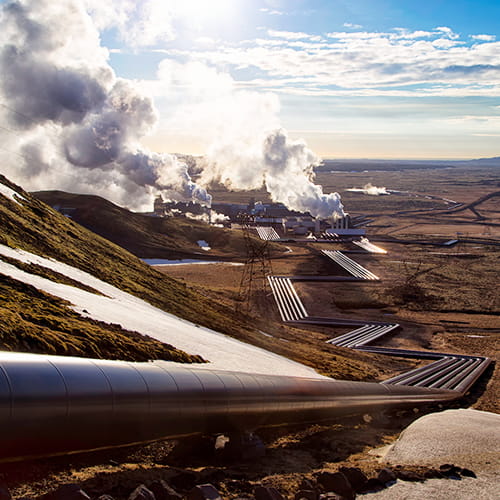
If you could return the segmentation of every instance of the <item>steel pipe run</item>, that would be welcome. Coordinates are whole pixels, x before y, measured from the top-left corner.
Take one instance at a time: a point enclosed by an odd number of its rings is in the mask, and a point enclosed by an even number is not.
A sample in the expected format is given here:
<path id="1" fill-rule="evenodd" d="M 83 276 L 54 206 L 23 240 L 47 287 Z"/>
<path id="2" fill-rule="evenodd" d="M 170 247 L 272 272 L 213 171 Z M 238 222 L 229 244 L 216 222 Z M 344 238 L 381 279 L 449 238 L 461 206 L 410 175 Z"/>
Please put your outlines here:
<path id="1" fill-rule="evenodd" d="M 374 341 L 400 327 L 400 324 L 387 324 L 383 325 L 367 324 L 360 328 L 326 341 L 328 343 L 342 347 L 354 348 L 358 346 L 361 346 Z"/>
<path id="2" fill-rule="evenodd" d="M 354 276 L 366 280 L 370 280 L 379 281 L 379 277 L 372 273 L 339 251 L 323 250 L 322 249 L 322 253 L 328 257 L 336 263 L 342 267 L 348 272 Z"/>
<path id="3" fill-rule="evenodd" d="M 369 383 L 239 373 L 187 367 L 168 367 L 168 363 L 136 363 L 26 354 L 0 353 L 0 459 L 6 460 L 96 449 L 143 442 L 189 434 L 251 431 L 264 426 L 331 420 L 342 414 L 369 412 L 382 407 L 411 405 L 456 399 L 460 395 L 453 391 Z"/>
<path id="4" fill-rule="evenodd" d="M 285 278 L 272 276 L 268 276 L 268 281 L 275 297 L 282 320 L 288 322 L 300 320 L 308 316 L 308 314 L 293 285 L 289 278 Z"/>

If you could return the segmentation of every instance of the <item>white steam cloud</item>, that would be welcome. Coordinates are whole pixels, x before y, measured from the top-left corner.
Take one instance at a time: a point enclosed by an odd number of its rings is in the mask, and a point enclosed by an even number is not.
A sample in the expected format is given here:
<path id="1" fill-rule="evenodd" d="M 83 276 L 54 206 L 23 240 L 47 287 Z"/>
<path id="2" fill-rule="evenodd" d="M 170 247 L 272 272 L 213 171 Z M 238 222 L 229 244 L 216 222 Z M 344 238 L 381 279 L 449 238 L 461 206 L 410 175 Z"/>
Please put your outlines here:
<path id="1" fill-rule="evenodd" d="M 31 189 L 46 187 L 97 192 L 133 208 L 149 206 L 155 194 L 162 193 L 173 200 L 190 200 L 210 206 L 211 196 L 191 179 L 186 165 L 172 155 L 152 153 L 139 145 L 139 140 L 156 125 L 157 115 L 151 99 L 141 93 L 132 82 L 117 78 L 107 62 L 107 51 L 100 45 L 99 34 L 81 2 L 77 0 L 54 2 L 50 0 L 18 0 L 2 5 L 0 21 L 1 122 L 8 125 L 8 149 L 16 155 L 2 165 L 7 175 Z"/>
<path id="2" fill-rule="evenodd" d="M 158 72 L 159 84 L 153 91 L 158 94 L 167 93 L 174 102 L 170 103 L 175 112 L 162 121 L 164 128 L 171 130 L 200 130 L 203 136 L 206 154 L 204 168 L 199 182 L 206 186 L 214 181 L 222 183 L 231 190 L 244 190 L 259 189 L 264 186 L 274 201 L 283 203 L 291 209 L 309 212 L 314 216 L 325 218 L 344 215 L 339 195 L 335 193 L 324 194 L 321 186 L 314 184 L 313 166 L 320 161 L 307 147 L 303 141 L 292 141 L 281 127 L 279 117 L 279 100 L 275 94 L 254 92 L 241 89 L 229 75 L 198 61 L 190 61 L 184 64 L 166 59 L 160 63 Z"/>
<path id="3" fill-rule="evenodd" d="M 378 196 L 383 195 L 387 195 L 391 194 L 387 191 L 386 187 L 379 187 L 375 186 L 370 183 L 365 184 L 362 188 L 350 188 L 345 191 L 353 192 L 357 192 L 362 193 L 367 195 Z"/>
<path id="4" fill-rule="evenodd" d="M 339 194 L 323 192 L 322 186 L 314 184 L 313 166 L 319 161 L 303 141 L 292 141 L 280 125 L 277 95 L 241 90 L 229 75 L 198 61 L 177 62 L 167 58 L 159 64 L 157 81 L 137 83 L 117 77 L 108 62 L 109 51 L 100 44 L 99 29 L 115 28 L 130 45 L 137 47 L 176 38 L 173 22 L 180 2 L 161 0 L 99 2 L 95 0 L 12 0 L 0 6 L 0 137 L 4 149 L 2 167 L 6 175 L 29 189 L 57 189 L 98 194 L 134 209 L 150 209 L 156 194 L 175 201 L 191 201 L 210 206 L 211 198 L 205 187 L 214 181 L 223 182 L 229 189 L 242 190 L 265 187 L 274 201 L 283 203 L 291 209 L 309 212 L 316 217 L 326 218 L 344 215 Z M 153 153 L 140 144 L 158 125 L 159 116 L 150 97 L 143 93 L 146 88 L 172 106 L 159 123 L 166 130 L 196 131 L 207 151 L 204 168 L 196 183 L 190 178 L 187 165 L 173 155 Z"/>
<path id="5" fill-rule="evenodd" d="M 247 138 L 214 144 L 210 149 L 207 157 L 208 163 L 203 172 L 204 180 L 221 182 L 230 188 L 236 190 L 257 189 L 265 186 L 273 201 L 282 203 L 290 209 L 310 213 L 313 217 L 326 218 L 344 216 L 343 207 L 338 193 L 324 194 L 321 186 L 313 183 L 314 175 L 313 169 L 320 161 L 303 141 L 292 141 L 284 129 L 276 129 L 269 132 L 260 132 L 251 141 Z"/>

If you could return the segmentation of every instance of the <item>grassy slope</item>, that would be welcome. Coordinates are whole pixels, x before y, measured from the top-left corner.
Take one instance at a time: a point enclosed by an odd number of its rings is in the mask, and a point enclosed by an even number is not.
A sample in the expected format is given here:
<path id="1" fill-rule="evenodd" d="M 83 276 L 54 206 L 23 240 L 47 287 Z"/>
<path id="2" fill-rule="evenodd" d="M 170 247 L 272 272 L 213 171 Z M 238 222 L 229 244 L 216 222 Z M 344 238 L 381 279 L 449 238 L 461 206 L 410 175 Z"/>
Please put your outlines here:
<path id="1" fill-rule="evenodd" d="M 125 250 L 93 233 L 60 214 L 7 180 L 0 175 L 0 181 L 20 193 L 26 200 L 21 206 L 0 195 L 0 243 L 59 260 L 96 276 L 162 309 L 184 318 L 228 334 L 236 335 L 245 327 L 230 317 L 230 311 L 222 310 L 199 294 L 191 290 L 183 284 L 162 275 Z M 52 347 L 47 346 L 46 352 L 68 353 L 75 350 L 55 346 L 57 337 L 62 331 L 69 335 L 73 331 L 85 331 L 83 324 L 63 326 L 67 318 L 72 317 L 67 321 L 74 322 L 74 314 L 58 300 L 48 295 L 38 296 L 33 288 L 25 287 L 4 279 L 2 283 L 0 319 L 4 331 L 10 333 L 4 336 L 1 348 L 16 349 L 23 346 L 16 336 L 31 325 L 32 331 L 45 338 L 40 345 L 47 341 Z M 19 301 L 27 304 L 39 301 L 41 309 L 53 316 L 53 325 L 48 325 L 34 321 L 29 308 L 16 307 Z M 100 354 L 104 357 L 116 357 L 111 349 L 91 346 L 94 341 L 99 342 L 97 333 L 88 343 L 87 347 L 82 343 L 82 350 L 78 350 L 79 354 L 93 356 Z M 144 352 L 135 348 L 137 336 L 130 341 L 128 354 L 121 354 L 128 359 L 144 359 Z M 165 357 L 165 347 L 151 339 L 156 348 L 149 346 L 150 358 Z M 96 328 L 89 320 L 81 319 L 89 329 Z M 12 287 L 17 287 L 17 300 L 13 300 Z M 27 343 L 24 350 L 32 350 Z M 101 325 L 100 332 L 105 326 Z M 39 352 L 44 349 L 35 349 Z"/>
<path id="2" fill-rule="evenodd" d="M 108 324 L 82 317 L 67 306 L 71 305 L 63 300 L 52 296 L 31 286 L 0 274 L 0 296 L 2 300 L 0 308 L 0 320 L 2 324 L 0 331 L 0 345 L 3 349 L 17 351 L 59 355 L 88 356 L 95 358 L 116 359 L 135 361 L 145 361 L 153 359 L 160 359 L 182 362 L 201 361 L 198 357 L 189 355 L 170 346 L 134 332 L 125 331 L 118 325 Z"/>
<path id="3" fill-rule="evenodd" d="M 97 196 L 75 194 L 58 191 L 44 191 L 33 193 L 38 199 L 52 206 L 58 205 L 75 209 L 71 216 L 75 221 L 94 232 L 106 238 L 142 258 L 175 258 L 179 257 L 226 258 L 233 258 L 245 255 L 245 242 L 241 233 L 221 228 L 211 227 L 204 223 L 188 219 L 151 217 L 131 212 Z M 212 249 L 209 253 L 201 250 L 196 241 L 206 240 Z"/>

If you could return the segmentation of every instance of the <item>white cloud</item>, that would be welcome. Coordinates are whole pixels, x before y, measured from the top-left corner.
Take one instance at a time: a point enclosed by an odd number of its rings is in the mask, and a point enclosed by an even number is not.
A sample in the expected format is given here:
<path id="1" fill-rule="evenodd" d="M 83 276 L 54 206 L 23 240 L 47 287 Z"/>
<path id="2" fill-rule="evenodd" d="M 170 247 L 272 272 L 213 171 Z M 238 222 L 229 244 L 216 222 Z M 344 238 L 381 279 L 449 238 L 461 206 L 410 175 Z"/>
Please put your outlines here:
<path id="1" fill-rule="evenodd" d="M 133 209 L 149 206 L 155 194 L 161 192 L 177 199 L 209 201 L 210 196 L 190 179 L 186 166 L 170 155 L 156 154 L 140 146 L 141 139 L 152 131 L 158 118 L 153 102 L 135 82 L 117 77 L 108 63 L 109 51 L 101 46 L 100 35 L 80 0 L 68 0 L 57 2 L 50 0 L 24 0 L 22 5 L 13 3 L 2 7 L 0 18 L 0 74 L 10 76 L 0 80 L 0 101 L 7 104 L 2 109 L 1 121 L 18 130 L 15 136 L 7 139 L 10 149 L 17 157 L 2 163 L 5 173 L 28 189 L 56 188 L 82 192 L 98 193 L 118 203 L 133 204 Z M 0 137 L 0 143 L 6 144 L 3 130 Z M 26 160 L 20 163 L 19 156 Z"/>
<path id="2" fill-rule="evenodd" d="M 476 35 L 470 35 L 471 38 L 475 40 L 484 41 L 494 41 L 496 38 L 496 36 L 494 35 L 480 34 Z"/>
<path id="3" fill-rule="evenodd" d="M 343 25 L 344 27 L 354 29 L 358 29 L 362 28 L 362 25 L 356 24 L 345 22 Z"/>
<path id="4" fill-rule="evenodd" d="M 249 42 L 239 46 L 223 45 L 214 50 L 178 53 L 211 65 L 230 67 L 248 68 L 259 76 L 239 83 L 257 89 L 273 89 L 277 91 L 299 95 L 338 95 L 348 91 L 355 95 L 489 95 L 497 95 L 500 84 L 500 43 L 490 40 L 476 45 L 461 40 L 450 28 L 440 27 L 431 32 L 422 30 L 410 31 L 399 28 L 389 32 L 370 32 L 364 31 L 327 33 L 325 39 L 307 33 L 269 30 L 268 35 L 274 38 L 260 38 L 253 44 Z"/>
<path id="5" fill-rule="evenodd" d="M 98 29 L 116 28 L 127 45 L 134 47 L 150 46 L 160 41 L 168 41 L 175 38 L 174 21 L 177 10 L 174 2 L 170 0 L 144 0 L 137 2 L 130 0 L 122 0 L 106 2 L 101 0 L 83 0 Z"/>
<path id="6" fill-rule="evenodd" d="M 464 43 L 457 40 L 453 40 L 446 38 L 440 38 L 433 41 L 432 40 L 432 45 L 437 48 L 440 49 L 449 49 L 458 45 L 463 45 Z"/>
<path id="7" fill-rule="evenodd" d="M 321 37 L 314 36 L 303 32 L 294 32 L 286 31 L 272 30 L 268 30 L 268 35 L 272 37 L 281 38 L 288 40 L 312 39 L 321 39 Z"/>
<path id="8" fill-rule="evenodd" d="M 448 27 L 436 27 L 435 30 L 442 33 L 451 39 L 455 39 L 459 38 L 460 35 L 456 33 L 454 33 L 452 29 Z"/>
<path id="9" fill-rule="evenodd" d="M 432 32 L 420 30 L 410 31 L 404 28 L 396 28 L 394 29 L 397 33 L 397 35 L 391 35 L 395 38 L 408 39 L 410 40 L 420 38 L 429 38 L 435 34 Z"/>
<path id="10" fill-rule="evenodd" d="M 283 13 L 285 12 L 274 9 L 264 8 L 260 8 L 259 11 L 262 12 L 263 12 L 269 15 L 274 15 L 281 16 L 285 14 Z"/>
<path id="11" fill-rule="evenodd" d="M 214 45 L 217 43 L 216 40 L 210 37 L 197 37 L 195 41 L 200 44 L 205 45 Z"/>

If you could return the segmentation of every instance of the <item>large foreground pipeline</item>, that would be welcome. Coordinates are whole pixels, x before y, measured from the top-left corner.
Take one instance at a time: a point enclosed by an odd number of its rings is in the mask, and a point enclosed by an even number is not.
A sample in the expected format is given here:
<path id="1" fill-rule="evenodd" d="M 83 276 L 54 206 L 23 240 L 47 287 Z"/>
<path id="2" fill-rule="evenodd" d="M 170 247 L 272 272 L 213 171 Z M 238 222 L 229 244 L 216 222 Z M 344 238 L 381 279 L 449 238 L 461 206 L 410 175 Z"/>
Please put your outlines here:
<path id="1" fill-rule="evenodd" d="M 169 367 L 167 363 L 136 363 L 10 353 L 0 353 L 0 460 L 81 451 L 130 444 L 195 433 L 217 433 L 250 431 L 264 426 L 330 420 L 342 414 L 369 412 L 381 407 L 409 405 L 451 400 L 462 395 L 453 391 L 370 383 L 249 374 L 204 369 Z"/>

